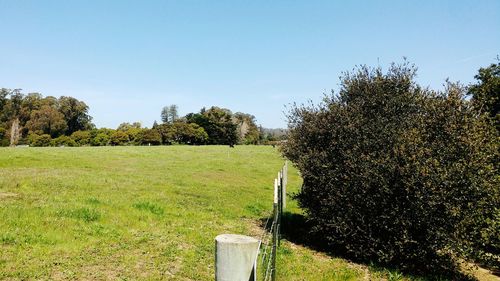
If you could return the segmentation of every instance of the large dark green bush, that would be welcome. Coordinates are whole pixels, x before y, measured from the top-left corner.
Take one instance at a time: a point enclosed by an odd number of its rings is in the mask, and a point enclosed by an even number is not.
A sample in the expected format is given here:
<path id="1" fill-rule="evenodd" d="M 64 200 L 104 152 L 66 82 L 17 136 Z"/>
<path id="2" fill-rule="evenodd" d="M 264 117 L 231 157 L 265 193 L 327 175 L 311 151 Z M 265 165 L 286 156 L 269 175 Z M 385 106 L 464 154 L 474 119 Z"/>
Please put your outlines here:
<path id="1" fill-rule="evenodd" d="M 496 207 L 499 203 L 498 167 L 493 163 L 498 157 L 498 143 L 495 139 L 496 132 L 463 96 L 464 90 L 457 85 L 449 84 L 443 92 L 435 92 L 419 87 L 414 81 L 416 71 L 414 67 L 406 63 L 402 65 L 393 65 L 386 74 L 377 68 L 362 67 L 341 77 L 341 92 L 326 97 L 321 105 L 296 106 L 290 111 L 288 140 L 283 147 L 283 152 L 299 169 L 304 181 L 303 188 L 297 197 L 313 227 L 312 231 L 324 239 L 329 249 L 344 253 L 354 258 L 397 266 L 402 269 L 419 273 L 433 273 L 453 272 L 457 261 L 474 251 L 474 245 L 487 225 L 486 221 L 493 218 Z"/>

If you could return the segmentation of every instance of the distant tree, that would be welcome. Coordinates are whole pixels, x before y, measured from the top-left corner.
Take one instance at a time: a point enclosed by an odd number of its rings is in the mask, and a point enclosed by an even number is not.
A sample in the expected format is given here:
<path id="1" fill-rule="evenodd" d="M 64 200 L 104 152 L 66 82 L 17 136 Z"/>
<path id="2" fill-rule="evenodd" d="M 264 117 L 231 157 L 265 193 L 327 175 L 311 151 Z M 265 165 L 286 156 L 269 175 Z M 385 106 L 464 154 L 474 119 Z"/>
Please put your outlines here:
<path id="1" fill-rule="evenodd" d="M 21 103 L 21 107 L 19 113 L 20 124 L 25 125 L 29 120 L 31 116 L 31 113 L 36 110 L 39 110 L 43 104 L 43 98 L 41 94 L 37 93 L 28 93 L 23 99 Z"/>
<path id="2" fill-rule="evenodd" d="M 287 137 L 287 130 L 279 128 L 274 129 L 270 128 L 265 128 L 261 126 L 259 129 L 260 135 L 260 139 L 262 143 L 281 141 L 285 140 Z"/>
<path id="3" fill-rule="evenodd" d="M 110 136 L 104 132 L 99 132 L 91 141 L 91 145 L 94 146 L 106 146 L 109 142 Z"/>
<path id="4" fill-rule="evenodd" d="M 132 143 L 136 144 L 140 144 L 140 137 L 143 131 L 147 129 L 134 128 L 128 129 L 130 130 L 125 131 L 129 137 L 129 139 Z"/>
<path id="5" fill-rule="evenodd" d="M 174 122 L 179 118 L 178 113 L 178 106 L 174 104 L 170 105 L 170 110 L 169 108 L 170 116 L 170 122 L 172 123 Z"/>
<path id="6" fill-rule="evenodd" d="M 163 123 L 169 123 L 169 106 L 165 106 L 165 108 L 164 106 L 161 112 L 161 119 Z"/>
<path id="7" fill-rule="evenodd" d="M 208 136 L 204 129 L 195 123 L 176 122 L 172 124 L 163 124 L 159 125 L 156 129 L 160 134 L 162 139 L 162 144 L 171 144 L 175 143 L 184 144 L 194 144 L 196 145 L 205 144 L 208 138 Z"/>
<path id="8" fill-rule="evenodd" d="M 10 141 L 7 137 L 7 132 L 5 128 L 4 127 L 0 127 L 0 147 L 5 147 L 10 145 Z"/>
<path id="9" fill-rule="evenodd" d="M 90 131 L 75 131 L 71 136 L 72 139 L 80 146 L 82 146 L 89 145 L 91 140 L 91 135 Z"/>
<path id="10" fill-rule="evenodd" d="M 160 134 L 157 130 L 151 129 L 146 129 L 142 131 L 138 137 L 140 144 L 145 145 L 160 145 L 162 141 L 161 135 Z"/>
<path id="11" fill-rule="evenodd" d="M 52 137 L 56 137 L 64 133 L 67 129 L 67 125 L 64 119 L 64 115 L 58 111 L 54 108 L 50 106 L 45 105 L 38 110 L 33 111 L 31 114 L 30 119 L 26 124 L 27 127 L 31 132 L 39 134 L 48 134 L 52 136 Z"/>
<path id="12" fill-rule="evenodd" d="M 74 98 L 73 97 L 61 96 L 58 101 L 59 106 L 59 110 L 64 116 L 67 126 L 66 134 L 70 135 L 74 132 L 80 130 L 88 130 L 92 128 L 91 117 L 88 113 L 89 107 L 85 103 Z"/>
<path id="13" fill-rule="evenodd" d="M 9 90 L 5 88 L 1 88 L 0 91 L 0 113 L 2 113 L 6 104 L 7 104 L 8 100 L 9 100 L 8 97 L 10 94 L 10 90 Z"/>
<path id="14" fill-rule="evenodd" d="M 117 129 L 110 137 L 110 144 L 113 145 L 124 145 L 128 143 L 129 141 L 129 136 L 125 132 L 118 130 Z"/>
<path id="15" fill-rule="evenodd" d="M 475 107 L 479 110 L 488 114 L 499 132 L 500 132 L 500 58 L 499 62 L 492 64 L 488 67 L 479 69 L 478 74 L 474 77 L 479 81 L 469 88 L 469 94 L 472 95 L 472 100 Z"/>
<path id="16" fill-rule="evenodd" d="M 259 141 L 259 129 L 256 124 L 254 115 L 238 112 L 234 114 L 234 118 L 236 122 L 240 142 L 244 144 L 257 144 Z"/>
<path id="17" fill-rule="evenodd" d="M 154 130 L 158 132 L 161 138 L 161 143 L 167 145 L 173 144 L 175 141 L 174 131 L 173 126 L 172 124 L 164 123 L 155 127 Z"/>
<path id="18" fill-rule="evenodd" d="M 179 119 L 178 112 L 178 106 L 174 104 L 171 105 L 167 106 L 165 106 L 162 110 L 161 115 L 161 119 L 163 123 L 172 123 Z"/>
<path id="19" fill-rule="evenodd" d="M 196 124 L 187 124 L 184 128 L 184 130 L 180 132 L 180 139 L 182 143 L 189 144 L 199 145 L 204 144 L 206 143 L 208 139 L 208 135 L 204 129 L 205 128 L 203 128 Z M 173 125 L 178 124 L 184 124 L 186 123 L 176 123 Z"/>
<path id="20" fill-rule="evenodd" d="M 10 145 L 13 146 L 17 145 L 19 141 L 20 137 L 20 128 L 19 123 L 20 123 L 18 118 L 17 118 L 12 122 L 11 126 L 10 135 Z"/>
<path id="21" fill-rule="evenodd" d="M 132 123 L 124 122 L 125 123 L 121 123 L 118 127 L 117 130 L 124 131 L 126 131 L 130 129 L 135 128 L 140 129 L 142 126 L 140 122 L 136 122 Z"/>
<path id="22" fill-rule="evenodd" d="M 156 120 L 155 120 L 152 126 L 153 129 L 157 128 L 159 126 Z"/>
<path id="23" fill-rule="evenodd" d="M 24 95 L 22 94 L 20 89 L 16 89 L 12 90 L 2 89 L 2 95 L 6 94 L 10 97 L 2 102 L 4 102 L 0 118 L 0 121 L 4 121 L 11 122 L 15 119 L 20 117 L 20 116 Z"/>
<path id="24" fill-rule="evenodd" d="M 205 130 L 208 135 L 208 144 L 218 144 L 233 145 L 237 143 L 239 138 L 238 135 L 237 125 L 233 118 L 233 114 L 229 109 L 221 108 L 213 106 L 207 110 L 202 108 L 199 113 L 193 113 L 186 115 L 186 122 L 191 123 L 196 123 Z"/>
<path id="25" fill-rule="evenodd" d="M 206 115 L 203 114 L 206 112 L 205 108 L 202 108 L 200 112 L 201 113 L 190 113 L 188 114 L 184 117 L 187 123 L 193 123 L 197 124 L 201 127 L 205 128 L 205 131 L 210 125 L 210 121 Z"/>
<path id="26" fill-rule="evenodd" d="M 59 147 L 62 146 L 73 147 L 77 146 L 77 144 L 71 137 L 64 135 L 59 136 L 59 137 L 52 139 L 51 144 L 53 146 Z"/>
<path id="27" fill-rule="evenodd" d="M 50 135 L 46 134 L 39 135 L 32 133 L 31 133 L 28 138 L 29 142 L 29 145 L 35 147 L 43 147 L 50 146 L 51 144 L 52 139 L 51 139 Z"/>

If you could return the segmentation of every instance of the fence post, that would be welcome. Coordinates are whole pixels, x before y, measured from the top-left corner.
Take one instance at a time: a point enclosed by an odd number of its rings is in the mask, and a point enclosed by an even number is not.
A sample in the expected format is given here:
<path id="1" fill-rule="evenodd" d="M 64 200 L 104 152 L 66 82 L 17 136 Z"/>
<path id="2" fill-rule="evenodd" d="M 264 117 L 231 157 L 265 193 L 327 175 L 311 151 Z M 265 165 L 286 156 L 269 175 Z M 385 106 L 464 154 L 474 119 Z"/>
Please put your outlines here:
<path id="1" fill-rule="evenodd" d="M 216 248 L 215 267 L 215 281 L 256 281 L 256 262 L 259 246 L 259 240 L 248 236 L 233 234 L 220 234 L 215 239 Z"/>
<path id="2" fill-rule="evenodd" d="M 279 216 L 280 191 L 279 186 L 279 172 L 278 174 L 278 178 L 275 179 L 274 186 L 274 191 L 273 214 L 273 222 L 271 231 L 272 237 L 272 253 L 271 257 L 272 259 L 271 264 L 272 262 L 271 273 L 271 280 L 275 281 L 276 277 L 276 258 L 277 252 L 278 234 L 279 228 L 278 224 Z"/>
<path id="3" fill-rule="evenodd" d="M 284 170 L 281 170 L 278 174 L 279 195 L 278 198 L 279 198 L 278 207 L 278 213 L 277 236 L 278 242 L 277 240 L 278 246 L 280 246 L 281 240 L 281 229 L 282 221 L 283 201 L 283 175 L 282 171 Z"/>
<path id="4" fill-rule="evenodd" d="M 288 178 L 288 163 L 289 162 L 285 161 L 285 164 L 283 168 L 283 187 L 282 185 L 283 194 L 282 198 L 283 202 L 283 208 L 286 208 L 286 190 Z"/>

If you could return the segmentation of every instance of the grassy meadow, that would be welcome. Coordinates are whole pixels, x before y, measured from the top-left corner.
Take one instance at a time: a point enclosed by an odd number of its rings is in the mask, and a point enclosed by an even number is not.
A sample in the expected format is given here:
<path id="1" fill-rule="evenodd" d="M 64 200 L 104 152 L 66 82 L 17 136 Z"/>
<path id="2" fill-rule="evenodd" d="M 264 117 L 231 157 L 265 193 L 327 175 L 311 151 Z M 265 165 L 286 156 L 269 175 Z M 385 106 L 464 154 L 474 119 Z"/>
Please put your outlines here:
<path id="1" fill-rule="evenodd" d="M 260 221 L 268 215 L 272 206 L 272 182 L 284 162 L 275 148 L 263 146 L 241 146 L 231 149 L 226 146 L 165 146 L 159 147 L 15 148 L 0 148 L 0 280 L 214 280 L 214 237 L 222 233 L 236 233 L 260 237 Z M 404 280 L 411 279 L 397 273 L 356 264 L 313 251 L 305 247 L 284 241 L 278 255 L 278 280 Z M 301 182 L 296 170 L 289 168 L 289 192 L 297 191 Z M 293 201 L 288 206 L 291 212 L 301 213 Z"/>

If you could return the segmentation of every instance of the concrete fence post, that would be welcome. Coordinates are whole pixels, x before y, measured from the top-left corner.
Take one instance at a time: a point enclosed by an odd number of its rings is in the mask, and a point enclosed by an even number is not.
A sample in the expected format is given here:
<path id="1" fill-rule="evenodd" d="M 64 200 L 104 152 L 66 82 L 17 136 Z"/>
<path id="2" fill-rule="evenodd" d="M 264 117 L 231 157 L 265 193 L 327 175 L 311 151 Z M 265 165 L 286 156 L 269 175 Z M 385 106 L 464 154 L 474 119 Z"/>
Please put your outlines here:
<path id="1" fill-rule="evenodd" d="M 278 179 L 275 179 L 274 182 L 274 198 L 273 202 L 274 204 L 278 204 Z"/>
<path id="2" fill-rule="evenodd" d="M 215 276 L 215 281 L 256 281 L 256 260 L 259 249 L 259 240 L 248 236 L 233 234 L 224 234 L 216 236 L 215 240 L 216 247 Z"/>
<path id="3" fill-rule="evenodd" d="M 283 188 L 282 186 L 283 194 L 283 198 L 282 196 L 283 204 L 283 208 L 286 208 L 286 191 L 288 179 L 288 163 L 289 162 L 285 161 L 285 164 L 283 168 Z"/>

